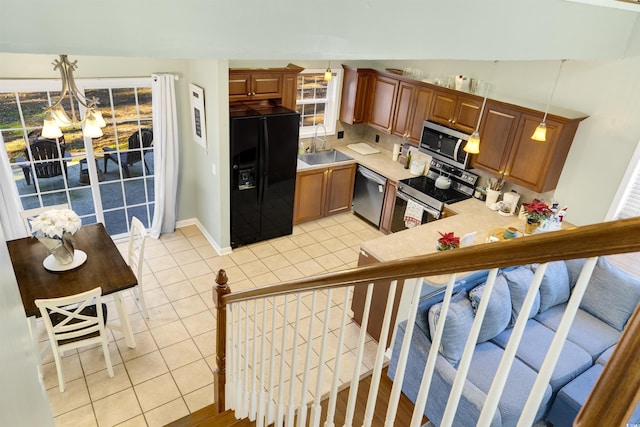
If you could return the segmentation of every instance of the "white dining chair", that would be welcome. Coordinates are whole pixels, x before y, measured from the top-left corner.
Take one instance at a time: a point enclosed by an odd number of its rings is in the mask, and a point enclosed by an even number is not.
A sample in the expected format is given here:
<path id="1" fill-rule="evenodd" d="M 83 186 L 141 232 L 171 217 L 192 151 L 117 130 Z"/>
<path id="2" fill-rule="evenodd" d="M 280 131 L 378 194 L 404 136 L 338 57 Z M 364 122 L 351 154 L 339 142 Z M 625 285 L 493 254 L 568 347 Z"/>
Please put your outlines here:
<path id="1" fill-rule="evenodd" d="M 105 326 L 107 315 L 107 305 L 101 302 L 102 289 L 98 287 L 89 291 L 65 297 L 49 299 L 36 299 L 35 304 L 39 309 L 42 316 L 51 346 L 56 366 L 60 391 L 64 393 L 65 383 L 62 369 L 61 356 L 64 351 L 101 343 L 109 376 L 113 377 L 114 373 L 109 353 L 107 336 Z"/>
<path id="2" fill-rule="evenodd" d="M 143 269 L 144 251 L 147 234 L 145 227 L 137 217 L 132 217 L 131 225 L 129 235 L 128 258 L 128 264 L 136 276 L 138 285 L 131 289 L 138 309 L 144 318 L 148 319 L 149 317 L 144 297 L 143 284 Z"/>
<path id="3" fill-rule="evenodd" d="M 29 235 L 32 234 L 32 228 L 31 230 L 30 220 L 32 220 L 41 214 L 49 210 L 56 210 L 69 209 L 69 205 L 65 203 L 66 204 L 61 204 L 46 206 L 38 208 L 30 209 L 21 211 L 20 215 L 22 219 L 26 230 Z"/>

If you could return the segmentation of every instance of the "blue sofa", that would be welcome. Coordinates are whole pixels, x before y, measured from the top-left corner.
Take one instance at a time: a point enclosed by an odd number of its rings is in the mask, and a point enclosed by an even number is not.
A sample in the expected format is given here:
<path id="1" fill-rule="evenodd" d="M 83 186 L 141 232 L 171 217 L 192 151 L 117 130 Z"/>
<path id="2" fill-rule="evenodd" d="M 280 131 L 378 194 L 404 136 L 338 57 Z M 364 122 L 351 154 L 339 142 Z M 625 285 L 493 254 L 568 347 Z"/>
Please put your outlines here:
<path id="1" fill-rule="evenodd" d="M 536 416 L 536 421 L 547 421 L 557 426 L 570 426 L 618 339 L 625 324 L 640 300 L 640 282 L 611 265 L 603 258 L 599 259 Z M 502 396 L 492 422 L 491 426 L 515 426 L 559 324 L 571 292 L 585 260 L 571 260 L 549 263 L 529 318 Z M 477 342 L 454 422 L 455 426 L 475 426 L 537 265 L 530 265 L 506 269 L 500 272 L 495 284 Z M 424 414 L 435 426 L 441 423 L 458 364 L 475 315 L 475 311 L 483 291 L 488 272 L 482 271 L 470 274 L 458 281 L 455 286 Z M 439 319 L 444 290 L 423 298 L 419 304 L 402 391 L 415 403 L 431 343 L 431 336 Z M 405 336 L 406 322 L 399 324 L 393 348 L 399 349 Z M 393 351 L 387 375 L 393 379 L 396 373 L 399 351 Z"/>

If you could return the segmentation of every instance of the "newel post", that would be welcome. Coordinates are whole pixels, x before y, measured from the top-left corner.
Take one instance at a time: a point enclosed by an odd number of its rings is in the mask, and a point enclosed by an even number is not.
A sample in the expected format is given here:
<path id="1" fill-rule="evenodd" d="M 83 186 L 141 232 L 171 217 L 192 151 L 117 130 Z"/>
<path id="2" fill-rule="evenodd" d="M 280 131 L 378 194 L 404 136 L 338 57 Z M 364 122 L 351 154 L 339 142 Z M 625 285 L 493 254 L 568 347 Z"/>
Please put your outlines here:
<path id="1" fill-rule="evenodd" d="M 216 369 L 214 375 L 214 400 L 219 414 L 225 410 L 225 392 L 226 354 L 226 305 L 223 300 L 223 296 L 230 293 L 231 291 L 227 284 L 228 280 L 225 270 L 220 269 L 217 274 L 215 281 L 217 285 L 213 297 L 216 308 Z"/>

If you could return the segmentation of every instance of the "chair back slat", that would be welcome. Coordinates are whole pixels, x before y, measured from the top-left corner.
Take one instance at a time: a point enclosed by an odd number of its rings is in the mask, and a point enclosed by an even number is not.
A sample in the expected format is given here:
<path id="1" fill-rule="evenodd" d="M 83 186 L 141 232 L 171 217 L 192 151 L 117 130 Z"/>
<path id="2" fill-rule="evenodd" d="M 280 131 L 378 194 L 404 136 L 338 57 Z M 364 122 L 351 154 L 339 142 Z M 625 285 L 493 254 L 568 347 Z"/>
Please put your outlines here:
<path id="1" fill-rule="evenodd" d="M 135 163 L 140 161 L 142 157 L 141 146 L 143 149 L 150 147 L 153 141 L 153 131 L 149 128 L 144 128 L 139 131 L 135 132 L 129 136 L 128 141 L 128 151 L 126 155 L 126 164 L 131 165 Z M 140 137 L 142 137 L 142 145 L 140 142 Z"/>

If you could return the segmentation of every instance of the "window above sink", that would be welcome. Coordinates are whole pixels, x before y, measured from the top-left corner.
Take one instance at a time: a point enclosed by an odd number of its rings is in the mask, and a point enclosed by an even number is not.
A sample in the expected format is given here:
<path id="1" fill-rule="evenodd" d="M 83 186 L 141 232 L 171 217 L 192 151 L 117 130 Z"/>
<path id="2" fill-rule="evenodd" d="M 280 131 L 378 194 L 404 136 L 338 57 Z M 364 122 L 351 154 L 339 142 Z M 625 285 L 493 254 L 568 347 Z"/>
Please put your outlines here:
<path id="1" fill-rule="evenodd" d="M 331 68 L 333 77 L 330 81 L 324 80 L 325 69 L 305 69 L 298 75 L 296 101 L 296 110 L 301 114 L 300 138 L 306 138 L 313 137 L 316 125 L 324 124 L 328 135 L 335 135 L 339 100 L 343 69 L 340 67 Z"/>

